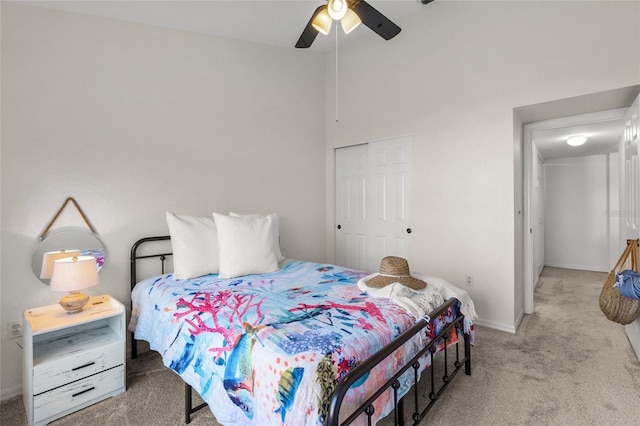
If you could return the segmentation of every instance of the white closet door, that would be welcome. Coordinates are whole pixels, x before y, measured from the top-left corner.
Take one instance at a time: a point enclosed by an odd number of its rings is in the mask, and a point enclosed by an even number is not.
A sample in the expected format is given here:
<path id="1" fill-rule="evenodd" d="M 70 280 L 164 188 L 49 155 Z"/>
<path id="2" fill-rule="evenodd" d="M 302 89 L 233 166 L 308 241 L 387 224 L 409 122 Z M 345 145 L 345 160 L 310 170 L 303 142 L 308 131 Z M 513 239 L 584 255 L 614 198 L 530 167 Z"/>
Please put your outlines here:
<path id="1" fill-rule="evenodd" d="M 336 247 L 336 264 L 365 271 L 368 245 L 367 236 L 367 197 L 368 163 L 368 145 L 359 145 L 346 148 L 336 149 L 336 231 L 335 235 Z"/>
<path id="2" fill-rule="evenodd" d="M 407 258 L 407 241 L 409 225 L 408 212 L 410 149 L 410 144 L 408 138 L 369 143 L 371 201 L 369 207 L 371 211 L 368 232 L 372 238 L 369 248 L 368 270 L 373 271 L 379 270 L 380 260 L 385 256 L 393 255 Z"/>
<path id="3" fill-rule="evenodd" d="M 640 238 L 640 166 L 639 162 L 640 138 L 640 94 L 629 109 L 625 117 L 625 132 L 620 153 L 622 160 L 620 187 L 620 206 L 625 209 L 624 220 L 620 220 L 621 230 L 621 242 L 624 243 L 628 239 Z M 638 359 L 640 359 L 640 318 L 625 326 L 625 331 Z"/>
<path id="4" fill-rule="evenodd" d="M 401 138 L 352 147 L 336 149 L 336 264 L 371 272 L 378 271 L 381 259 L 385 256 L 391 255 L 407 257 L 407 239 L 411 232 L 408 217 L 411 147 L 411 138 Z"/>

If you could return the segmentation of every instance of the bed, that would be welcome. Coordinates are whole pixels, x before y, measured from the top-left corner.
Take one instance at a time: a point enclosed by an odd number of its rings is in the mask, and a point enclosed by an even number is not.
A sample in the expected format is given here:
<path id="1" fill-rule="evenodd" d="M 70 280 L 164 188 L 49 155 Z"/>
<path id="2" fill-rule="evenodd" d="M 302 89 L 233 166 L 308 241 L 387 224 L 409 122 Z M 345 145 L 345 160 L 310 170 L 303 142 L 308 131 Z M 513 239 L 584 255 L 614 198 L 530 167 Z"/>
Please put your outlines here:
<path id="1" fill-rule="evenodd" d="M 172 251 L 164 248 L 170 240 L 169 236 L 141 238 L 131 249 L 132 315 L 130 323 L 132 359 L 137 357 L 137 340 L 148 341 L 151 349 L 160 353 L 165 364 L 185 381 L 185 423 L 198 410 L 208 405 L 218 421 L 225 425 L 319 425 L 374 424 L 383 417 L 392 415 L 395 424 L 404 424 L 407 409 L 414 425 L 419 423 L 461 368 L 470 376 L 473 327 L 461 312 L 461 301 L 451 298 L 418 321 L 389 299 L 369 297 L 355 285 L 366 273 L 332 265 L 285 259 L 279 262 L 277 271 L 225 279 L 214 274 L 178 281 L 166 270 Z M 433 364 L 435 354 L 443 358 L 443 376 L 435 377 L 434 369 L 421 383 L 429 387 L 426 406 L 419 407 L 418 381 L 423 371 Z M 192 408 L 192 389 L 198 393 L 206 403 Z M 158 260 L 158 271 L 150 273 L 147 261 Z"/>

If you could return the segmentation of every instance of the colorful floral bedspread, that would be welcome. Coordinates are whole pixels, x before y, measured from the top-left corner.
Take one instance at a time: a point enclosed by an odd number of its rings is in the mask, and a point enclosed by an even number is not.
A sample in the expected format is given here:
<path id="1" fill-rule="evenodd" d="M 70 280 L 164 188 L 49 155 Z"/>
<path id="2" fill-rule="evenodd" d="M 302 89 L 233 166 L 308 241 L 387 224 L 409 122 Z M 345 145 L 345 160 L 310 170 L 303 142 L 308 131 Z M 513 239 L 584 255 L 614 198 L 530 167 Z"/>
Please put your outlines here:
<path id="1" fill-rule="evenodd" d="M 147 279 L 139 283 L 132 292 L 133 308 L 130 330 L 135 332 L 135 337 L 149 342 L 152 349 L 160 353 L 166 366 L 173 370 L 195 389 L 209 405 L 217 420 L 224 425 L 323 425 L 328 411 L 329 401 L 336 383 L 351 369 L 415 323 L 415 319 L 400 307 L 389 300 L 369 297 L 358 289 L 356 283 L 365 273 L 336 266 L 287 259 L 281 263 L 281 269 L 274 273 L 222 280 L 215 275 L 174 282 L 170 274 Z M 414 350 L 423 346 L 431 339 L 423 333 L 386 360 L 352 387 L 343 405 L 343 412 L 379 387 L 393 373 L 393 369 L 411 357 Z M 376 401 L 376 418 L 386 415 L 393 408 L 388 392 Z M 459 314 L 455 303 L 446 315 L 433 320 L 440 328 Z M 401 395 L 410 387 L 409 376 L 401 384 Z"/>

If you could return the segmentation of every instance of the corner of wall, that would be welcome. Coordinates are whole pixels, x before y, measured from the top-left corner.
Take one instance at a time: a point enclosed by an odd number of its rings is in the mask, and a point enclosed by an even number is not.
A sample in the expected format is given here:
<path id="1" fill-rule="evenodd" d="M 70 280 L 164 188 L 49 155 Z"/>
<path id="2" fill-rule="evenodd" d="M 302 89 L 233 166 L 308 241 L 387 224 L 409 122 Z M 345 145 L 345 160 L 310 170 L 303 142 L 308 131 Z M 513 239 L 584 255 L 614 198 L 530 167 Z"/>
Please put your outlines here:
<path id="1" fill-rule="evenodd" d="M 485 327 L 491 328 L 496 330 L 510 333 L 515 334 L 518 326 L 521 319 L 524 314 L 522 314 L 519 320 L 513 325 L 506 324 L 500 323 L 494 321 L 482 319 L 483 318 L 478 318 L 474 320 L 474 324 Z"/>
<path id="2" fill-rule="evenodd" d="M 640 317 L 633 322 L 625 326 L 625 331 L 639 361 L 640 361 Z"/>

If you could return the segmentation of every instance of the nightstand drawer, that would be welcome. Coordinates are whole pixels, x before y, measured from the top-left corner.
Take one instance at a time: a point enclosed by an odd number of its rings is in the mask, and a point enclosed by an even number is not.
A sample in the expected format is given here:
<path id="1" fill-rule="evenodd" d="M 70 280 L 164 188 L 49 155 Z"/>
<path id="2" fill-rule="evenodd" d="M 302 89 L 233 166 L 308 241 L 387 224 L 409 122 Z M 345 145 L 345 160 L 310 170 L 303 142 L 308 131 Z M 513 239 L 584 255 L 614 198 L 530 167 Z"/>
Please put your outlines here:
<path id="1" fill-rule="evenodd" d="M 113 341 L 103 346 L 98 347 L 88 350 L 84 350 L 78 353 L 71 353 L 64 357 L 55 359 L 55 361 L 45 362 L 34 366 L 33 371 L 33 394 L 37 395 L 58 387 L 122 364 L 124 363 L 124 347 L 122 341 Z"/>
<path id="2" fill-rule="evenodd" d="M 52 390 L 41 394 L 34 397 L 34 422 L 37 423 L 63 412 L 70 412 L 104 398 L 107 394 L 120 390 L 125 391 L 124 382 L 124 374 L 125 369 L 124 364 L 120 366 Z"/>

